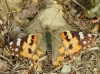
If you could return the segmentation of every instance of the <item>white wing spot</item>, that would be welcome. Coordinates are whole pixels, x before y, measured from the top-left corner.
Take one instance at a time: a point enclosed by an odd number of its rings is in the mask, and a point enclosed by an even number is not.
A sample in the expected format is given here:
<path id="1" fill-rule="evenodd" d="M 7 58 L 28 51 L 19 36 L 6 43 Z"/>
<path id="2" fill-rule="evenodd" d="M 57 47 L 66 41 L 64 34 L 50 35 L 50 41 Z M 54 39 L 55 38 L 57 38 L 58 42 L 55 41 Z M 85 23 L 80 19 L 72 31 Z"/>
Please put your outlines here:
<path id="1" fill-rule="evenodd" d="M 15 48 L 15 51 L 18 51 L 18 48 Z"/>
<path id="2" fill-rule="evenodd" d="M 84 36 L 82 32 L 77 33 L 79 34 L 81 39 L 84 39 Z"/>
<path id="3" fill-rule="evenodd" d="M 32 34 L 28 36 L 27 42 L 30 43 L 31 43 L 31 38 Z"/>
<path id="4" fill-rule="evenodd" d="M 20 43 L 21 39 L 19 37 L 17 40 L 17 46 L 20 46 Z"/>
<path id="5" fill-rule="evenodd" d="M 87 35 L 90 37 L 93 35 L 89 34 Z"/>
<path id="6" fill-rule="evenodd" d="M 10 42 L 10 47 L 13 43 L 14 42 Z"/>
<path id="7" fill-rule="evenodd" d="M 68 37 L 68 39 L 71 39 L 72 37 L 72 35 L 70 31 L 67 31 Z"/>
<path id="8" fill-rule="evenodd" d="M 83 44 L 86 44 L 88 42 L 84 41 L 83 40 Z"/>

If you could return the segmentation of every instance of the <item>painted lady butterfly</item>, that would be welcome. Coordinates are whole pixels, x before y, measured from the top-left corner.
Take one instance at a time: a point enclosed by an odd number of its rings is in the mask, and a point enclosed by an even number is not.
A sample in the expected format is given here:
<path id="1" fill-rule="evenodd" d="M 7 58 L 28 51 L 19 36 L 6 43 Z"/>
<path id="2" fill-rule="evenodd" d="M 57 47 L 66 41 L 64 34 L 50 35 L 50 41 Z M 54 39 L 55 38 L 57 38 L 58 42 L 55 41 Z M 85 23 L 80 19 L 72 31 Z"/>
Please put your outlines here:
<path id="1" fill-rule="evenodd" d="M 80 51 L 92 45 L 97 41 L 98 37 L 94 36 L 94 35 L 81 32 L 71 31 L 64 31 L 59 33 L 60 37 L 60 39 L 58 39 L 52 34 L 56 32 L 55 31 L 51 31 L 50 29 L 50 25 L 46 25 L 48 26 L 43 26 L 44 30 L 43 37 L 44 40 L 45 38 L 45 46 L 46 48 L 44 50 L 46 49 L 46 51 L 41 50 L 40 45 L 41 41 L 40 44 L 38 41 L 40 40 L 37 35 L 33 34 L 31 34 L 27 36 L 20 38 L 17 39 L 13 41 L 6 45 L 4 49 L 6 53 L 11 53 L 11 54 L 16 56 L 22 59 L 27 59 L 31 61 L 35 69 L 38 67 L 39 63 L 39 58 L 45 54 L 47 55 L 47 59 L 42 61 L 43 66 L 48 67 L 49 71 L 55 68 L 56 67 L 60 66 L 62 61 L 64 61 L 64 59 L 66 56 L 70 56 L 70 57 L 74 55 Z M 53 45 L 52 43 L 56 40 L 59 40 L 59 43 L 61 43 L 61 45 L 55 52 L 54 50 L 54 46 L 56 47 L 58 45 Z M 53 37 L 56 39 L 52 40 L 52 38 Z M 57 54 L 54 53 L 57 52 Z M 55 58 L 55 60 L 52 59 Z"/>
<path id="2" fill-rule="evenodd" d="M 46 47 L 48 59 L 49 62 L 50 60 L 52 63 L 53 66 L 60 66 L 61 62 L 65 59 L 63 58 L 69 55 L 70 56 L 71 56 L 77 53 L 81 50 L 82 50 L 87 47 L 91 46 L 98 38 L 98 37 L 93 36 L 95 35 L 88 34 L 81 32 L 70 31 L 66 31 L 61 33 L 61 37 L 63 45 L 63 46 L 59 48 L 57 52 L 59 53 L 59 57 L 58 55 L 55 62 L 52 62 L 51 59 L 52 61 L 53 50 L 51 42 L 52 42 L 51 37 L 52 37 L 52 33 L 47 29 L 44 34 L 45 34 L 46 43 Z M 38 48 L 37 47 L 37 43 L 38 39 L 36 35 L 32 35 L 32 34 L 21 38 L 19 38 L 11 42 L 7 45 L 6 45 L 4 50 L 7 52 L 11 52 L 10 53 L 15 55 L 19 57 L 20 58 L 28 58 L 26 59 L 31 60 L 34 66 L 34 68 L 37 68 L 38 64 L 38 61 L 40 57 L 43 53 L 43 51 L 42 51 Z"/>

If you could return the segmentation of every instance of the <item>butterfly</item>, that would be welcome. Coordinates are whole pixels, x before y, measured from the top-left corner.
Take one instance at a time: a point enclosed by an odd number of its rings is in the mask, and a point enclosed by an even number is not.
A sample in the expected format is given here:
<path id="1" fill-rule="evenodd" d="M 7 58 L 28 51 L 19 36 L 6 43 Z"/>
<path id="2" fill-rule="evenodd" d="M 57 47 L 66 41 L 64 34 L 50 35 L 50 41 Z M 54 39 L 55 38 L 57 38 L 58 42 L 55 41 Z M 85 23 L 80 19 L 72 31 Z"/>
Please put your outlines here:
<path id="1" fill-rule="evenodd" d="M 51 30 L 50 26 L 52 25 L 43 25 L 42 23 L 43 30 L 44 28 L 43 33 L 36 32 L 38 33 L 36 34 L 31 34 L 27 36 L 22 37 L 10 42 L 5 46 L 4 51 L 7 53 L 11 53 L 9 54 L 14 55 L 22 59 L 26 59 L 30 60 L 30 63 L 31 61 L 33 67 L 36 69 L 39 65 L 39 59 L 45 55 L 47 56 L 46 60 L 42 60 L 42 62 L 41 62 L 43 66 L 42 66 L 45 71 L 44 67 L 48 68 L 49 70 L 50 71 L 56 67 L 60 66 L 64 60 L 64 59 L 66 56 L 70 56 L 70 57 L 78 53 L 82 50 L 88 47 L 93 45 L 97 40 L 99 38 L 97 35 L 97 37 L 91 34 L 83 33 L 84 32 L 71 31 L 67 30 L 61 31 Z"/>
<path id="2" fill-rule="evenodd" d="M 61 63 L 64 59 L 64 57 L 73 55 L 77 53 L 85 48 L 89 47 L 90 46 L 94 44 L 92 43 L 95 43 L 98 38 L 99 37 L 96 37 L 93 35 L 81 32 L 71 31 L 63 31 L 65 32 L 61 32 L 61 37 L 62 45 L 64 46 L 60 47 L 59 48 L 56 52 L 58 52 L 58 54 L 59 54 L 54 62 L 52 62 L 52 65 L 56 66 L 60 66 Z M 38 61 L 41 55 L 43 55 L 44 51 L 42 51 L 42 50 L 38 48 L 37 44 L 38 38 L 36 35 L 30 34 L 30 35 L 22 37 L 23 38 L 19 38 L 11 42 L 8 42 L 10 43 L 6 45 L 4 50 L 6 51 L 4 52 L 10 52 L 12 54 L 17 56 L 17 57 L 26 59 L 31 60 L 34 66 L 34 68 L 37 68 L 38 64 Z M 53 50 L 54 50 L 52 44 L 51 45 L 52 39 L 51 40 L 52 35 L 51 33 L 48 29 L 44 34 L 45 34 L 46 44 L 46 50 L 45 54 L 46 53 L 48 57 L 48 61 L 51 61 L 52 60 Z M 55 44 L 54 46 L 56 46 Z"/>

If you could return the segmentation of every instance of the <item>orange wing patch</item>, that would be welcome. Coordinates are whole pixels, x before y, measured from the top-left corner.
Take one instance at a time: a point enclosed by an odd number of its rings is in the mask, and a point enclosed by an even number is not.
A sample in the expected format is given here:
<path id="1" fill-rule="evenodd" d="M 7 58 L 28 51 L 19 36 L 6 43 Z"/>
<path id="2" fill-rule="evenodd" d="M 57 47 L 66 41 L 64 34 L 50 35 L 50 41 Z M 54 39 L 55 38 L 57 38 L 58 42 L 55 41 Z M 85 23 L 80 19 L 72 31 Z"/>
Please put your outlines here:
<path id="1" fill-rule="evenodd" d="M 20 52 L 20 56 L 21 55 L 24 57 L 31 58 L 32 57 L 32 53 L 36 47 L 36 44 L 37 40 L 36 36 L 33 36 L 33 39 L 31 35 L 30 34 L 27 40 L 27 42 L 23 42 L 22 49 L 23 51 Z"/>
<path id="2" fill-rule="evenodd" d="M 39 58 L 43 53 L 43 51 L 39 50 L 38 49 L 34 55 L 33 55 L 32 59 L 34 60 L 33 65 L 34 63 L 34 68 L 36 69 L 38 65 L 38 62 Z"/>

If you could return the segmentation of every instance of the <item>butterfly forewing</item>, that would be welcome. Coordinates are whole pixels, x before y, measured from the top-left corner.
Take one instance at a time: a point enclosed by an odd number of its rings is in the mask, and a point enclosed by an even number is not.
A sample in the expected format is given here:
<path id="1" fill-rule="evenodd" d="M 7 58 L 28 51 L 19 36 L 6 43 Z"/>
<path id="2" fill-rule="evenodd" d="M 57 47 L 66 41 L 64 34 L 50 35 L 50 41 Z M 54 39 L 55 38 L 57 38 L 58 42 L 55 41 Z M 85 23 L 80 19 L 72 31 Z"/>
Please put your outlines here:
<path id="1" fill-rule="evenodd" d="M 99 38 L 95 36 L 94 35 L 81 32 L 71 31 L 64 31 L 66 32 L 62 32 L 61 36 L 64 47 L 61 47 L 59 50 L 60 55 L 59 55 L 57 59 L 54 63 L 54 65 L 55 65 L 59 66 L 61 61 L 63 61 L 65 56 L 69 56 L 67 55 L 71 56 L 75 54 L 80 52 L 82 50 L 88 47 L 89 47 L 95 43 L 97 42 L 95 41 Z"/>
<path id="2" fill-rule="evenodd" d="M 75 52 L 69 54 L 73 54 L 79 51 L 84 48 L 91 46 L 95 41 L 96 43 L 97 37 L 93 36 L 95 35 L 88 34 L 81 32 L 69 31 L 65 31 L 67 32 L 63 32 L 61 36 L 62 36 L 63 44 L 69 49 L 67 50 L 72 50 Z"/>
<path id="3" fill-rule="evenodd" d="M 31 53 L 35 50 L 37 43 L 37 37 L 34 35 L 27 35 L 29 36 L 25 36 L 21 38 L 19 38 L 11 42 L 8 42 L 10 43 L 6 45 L 4 49 L 6 53 L 9 52 L 7 53 L 11 53 L 11 55 L 14 55 L 22 59 L 22 58 L 26 59 L 25 58 L 33 61 L 31 62 L 35 65 L 37 65 L 37 61 L 39 57 L 39 56 L 43 53 L 39 50 L 38 49 L 34 55 Z"/>

